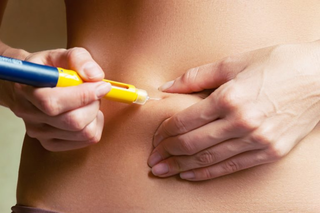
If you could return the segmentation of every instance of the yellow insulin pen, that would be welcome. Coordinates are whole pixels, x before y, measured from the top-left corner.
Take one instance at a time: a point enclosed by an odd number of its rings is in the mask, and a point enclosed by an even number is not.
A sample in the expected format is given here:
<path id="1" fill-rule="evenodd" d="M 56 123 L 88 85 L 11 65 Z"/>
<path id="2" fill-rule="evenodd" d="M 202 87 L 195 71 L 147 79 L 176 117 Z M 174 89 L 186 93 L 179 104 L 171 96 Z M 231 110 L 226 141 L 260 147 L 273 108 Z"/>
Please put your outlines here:
<path id="1" fill-rule="evenodd" d="M 61 68 L 37 64 L 12 58 L 0 56 L 0 79 L 6 80 L 33 86 L 38 87 L 60 87 L 75 86 L 83 83 L 83 81 L 79 75 L 74 71 Z M 144 90 L 135 88 L 135 86 L 128 84 L 123 83 L 104 79 L 103 81 L 110 83 L 112 87 L 111 88 L 110 92 L 106 94 L 105 98 L 111 100 L 131 104 L 131 103 L 143 105 L 149 98 L 148 93 Z"/>

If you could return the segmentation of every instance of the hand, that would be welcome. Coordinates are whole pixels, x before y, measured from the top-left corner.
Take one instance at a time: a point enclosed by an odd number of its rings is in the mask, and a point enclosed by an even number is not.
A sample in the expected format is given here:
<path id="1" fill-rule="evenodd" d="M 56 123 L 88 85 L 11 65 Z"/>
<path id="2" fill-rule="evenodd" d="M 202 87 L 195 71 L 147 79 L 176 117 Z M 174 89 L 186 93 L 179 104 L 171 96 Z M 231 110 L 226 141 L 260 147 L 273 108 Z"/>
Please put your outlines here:
<path id="1" fill-rule="evenodd" d="M 155 147 L 148 161 L 154 175 L 161 177 L 166 177 L 180 173 L 180 178 L 192 181 L 206 180 L 229 174 L 262 164 L 273 162 L 283 157 L 303 138 L 312 130 L 319 121 L 320 109 L 320 41 L 311 43 L 279 46 L 262 49 L 226 58 L 219 62 L 192 69 L 174 81 L 169 82 L 162 87 L 162 91 L 174 93 L 190 93 L 208 89 L 216 89 L 207 98 L 164 121 L 160 126 L 154 136 L 153 145 Z"/>
<path id="2" fill-rule="evenodd" d="M 26 60 L 36 63 L 66 68 L 76 70 L 83 79 L 92 83 L 85 83 L 78 86 L 59 88 L 36 88 L 29 86 L 17 84 L 13 87 L 13 100 L 9 106 L 12 111 L 19 117 L 23 119 L 25 124 L 27 133 L 30 137 L 38 139 L 44 148 L 50 151 L 63 151 L 81 148 L 97 142 L 100 140 L 104 123 L 104 117 L 100 109 L 100 100 L 111 88 L 110 84 L 101 81 L 104 77 L 104 72 L 85 49 L 81 48 L 73 48 L 68 50 L 61 49 L 41 52 L 30 54 Z"/>

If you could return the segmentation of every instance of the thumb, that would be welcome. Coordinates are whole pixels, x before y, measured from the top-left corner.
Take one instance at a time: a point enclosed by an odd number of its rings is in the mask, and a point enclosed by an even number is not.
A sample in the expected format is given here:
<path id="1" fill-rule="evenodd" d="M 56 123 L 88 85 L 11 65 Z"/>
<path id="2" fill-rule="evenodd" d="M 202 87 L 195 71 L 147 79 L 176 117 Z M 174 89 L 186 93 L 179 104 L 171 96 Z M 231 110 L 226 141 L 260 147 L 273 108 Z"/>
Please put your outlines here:
<path id="1" fill-rule="evenodd" d="M 99 81 L 103 79 L 104 77 L 104 73 L 102 69 L 93 59 L 91 55 L 86 49 L 82 48 L 71 48 L 73 49 L 69 49 L 70 53 L 69 54 L 67 53 L 69 57 L 68 62 L 69 60 L 69 65 L 73 70 L 77 71 L 84 81 Z"/>
<path id="2" fill-rule="evenodd" d="M 94 60 L 91 55 L 86 49 L 80 47 L 76 47 L 66 50 L 64 50 L 50 51 L 50 61 L 53 65 L 54 66 L 59 66 L 67 69 L 71 69 L 77 72 L 81 77 L 84 81 L 88 82 L 101 81 L 104 77 L 104 73 L 102 69 Z"/>
<path id="3" fill-rule="evenodd" d="M 198 92 L 207 89 L 212 89 L 217 88 L 223 84 L 234 78 L 240 72 L 245 68 L 248 62 L 248 57 L 236 56 L 228 57 L 218 62 L 208 64 L 194 68 L 190 69 L 186 73 L 174 80 L 166 83 L 159 88 L 160 91 L 174 93 L 187 93 Z"/>

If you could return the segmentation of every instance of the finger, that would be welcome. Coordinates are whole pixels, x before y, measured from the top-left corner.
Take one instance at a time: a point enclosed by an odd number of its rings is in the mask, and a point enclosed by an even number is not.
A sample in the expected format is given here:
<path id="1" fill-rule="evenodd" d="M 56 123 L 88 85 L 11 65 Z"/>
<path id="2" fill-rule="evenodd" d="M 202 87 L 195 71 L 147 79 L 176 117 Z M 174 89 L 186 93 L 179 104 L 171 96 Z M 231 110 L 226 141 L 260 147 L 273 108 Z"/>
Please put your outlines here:
<path id="1" fill-rule="evenodd" d="M 247 66 L 249 57 L 251 53 L 246 53 L 244 54 L 225 58 L 218 62 L 204 65 L 199 67 L 193 68 L 189 70 L 184 74 L 173 81 L 168 82 L 160 87 L 159 90 L 166 92 L 177 93 L 189 93 L 201 91 L 207 89 L 211 89 L 216 88 L 223 84 L 232 79 Z"/>
<path id="2" fill-rule="evenodd" d="M 164 140 L 155 148 L 148 161 L 150 166 L 153 166 L 161 160 L 165 159 L 172 155 L 193 155 L 198 152 L 202 150 L 206 149 L 228 139 L 233 138 L 240 137 L 242 133 L 239 134 L 237 131 L 234 131 L 233 126 L 228 120 L 220 119 L 206 125 L 197 129 L 191 131 L 187 133 L 173 137 L 170 137 Z"/>
<path id="3" fill-rule="evenodd" d="M 95 119 L 99 110 L 100 106 L 100 101 L 95 101 L 83 107 L 67 112 L 57 116 L 49 116 L 45 114 L 33 105 L 28 101 L 22 98 L 19 100 L 19 104 L 15 105 L 12 109 L 17 116 L 23 118 L 25 122 L 35 123 L 35 120 L 39 124 L 44 123 L 59 129 L 70 131 L 79 131 L 81 130 Z"/>
<path id="4" fill-rule="evenodd" d="M 191 181 L 198 181 L 207 180 L 219 177 L 237 172 L 246 169 L 259 165 L 269 163 L 273 161 L 269 158 L 267 153 L 263 150 L 254 151 L 246 152 L 242 154 L 235 156 L 219 163 L 208 167 L 191 170 L 186 172 L 180 173 L 180 178 Z"/>
<path id="5" fill-rule="evenodd" d="M 219 113 L 218 106 L 213 93 L 209 97 L 201 101 L 178 113 L 164 121 L 159 127 L 156 132 L 153 139 L 153 144 L 155 147 L 164 139 L 168 137 L 179 135 L 200 127 L 206 124 L 215 120 L 219 117 Z"/>
<path id="6" fill-rule="evenodd" d="M 80 47 L 76 47 L 67 50 L 63 49 L 59 49 L 55 50 L 47 51 L 37 55 L 31 56 L 28 60 L 32 62 L 49 65 L 51 66 L 60 67 L 77 71 L 81 77 L 85 81 L 98 81 L 104 79 L 104 73 L 102 69 L 93 59 L 90 53 L 85 49 Z M 43 57 L 43 53 L 47 57 Z"/>
<path id="7" fill-rule="evenodd" d="M 176 156 L 168 158 L 160 162 L 161 166 L 155 165 L 152 169 L 154 175 L 159 176 L 170 176 L 181 172 L 204 167 L 207 167 L 242 153 L 263 148 L 263 144 L 258 146 L 252 143 L 237 139 L 232 139 L 216 145 L 197 153 L 191 156 Z M 161 171 L 161 168 L 168 168 L 168 171 Z M 160 173 L 165 172 L 167 173 Z"/>
<path id="8" fill-rule="evenodd" d="M 67 58 L 69 68 L 78 72 L 80 76 L 85 80 L 83 81 L 95 81 L 102 80 L 104 77 L 104 73 L 102 69 L 93 59 L 91 55 L 86 49 L 77 47 L 67 50 L 61 57 Z"/>
<path id="9" fill-rule="evenodd" d="M 104 117 L 102 112 L 99 112 L 97 118 L 83 130 L 77 133 L 73 132 L 69 132 L 55 129 L 56 132 L 52 131 L 50 134 L 50 131 L 47 131 L 42 135 L 46 137 L 42 139 L 37 138 L 45 149 L 56 152 L 57 151 L 65 151 L 77 149 L 89 146 L 90 145 L 98 143 L 100 141 L 103 129 Z"/>
<path id="10" fill-rule="evenodd" d="M 50 116 L 56 116 L 65 112 L 79 108 L 87 105 L 101 98 L 111 90 L 111 84 L 101 81 L 96 83 L 85 83 L 78 86 L 59 88 L 35 88 L 28 86 L 23 90 L 25 98 L 26 98 L 40 110 L 46 114 Z"/>
<path id="11" fill-rule="evenodd" d="M 69 131 L 62 129 L 53 127 L 49 125 L 41 124 L 37 124 L 29 125 L 27 128 L 28 133 L 30 137 L 41 139 L 49 138 L 53 138 L 62 140 L 75 141 L 91 141 L 96 135 L 97 130 L 101 129 L 101 126 L 98 126 L 101 124 L 101 120 L 100 116 L 95 117 L 93 121 L 88 124 L 82 129 L 78 131 Z"/>
<path id="12" fill-rule="evenodd" d="M 40 119 L 42 122 L 54 127 L 60 129 L 68 131 L 80 131 L 82 130 L 90 123 L 96 118 L 99 112 L 100 105 L 100 101 L 95 101 L 83 107 L 62 114 L 54 117 L 43 115 L 44 119 Z"/>

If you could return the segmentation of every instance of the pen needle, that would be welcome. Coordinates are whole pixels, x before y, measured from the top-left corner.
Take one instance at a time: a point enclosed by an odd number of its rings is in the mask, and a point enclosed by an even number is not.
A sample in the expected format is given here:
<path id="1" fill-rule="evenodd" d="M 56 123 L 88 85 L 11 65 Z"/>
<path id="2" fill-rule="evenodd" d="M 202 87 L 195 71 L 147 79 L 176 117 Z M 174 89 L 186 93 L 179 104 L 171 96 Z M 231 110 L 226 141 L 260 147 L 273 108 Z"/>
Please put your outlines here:
<path id="1" fill-rule="evenodd" d="M 149 97 L 148 100 L 161 100 L 161 98 L 157 98 Z"/>

